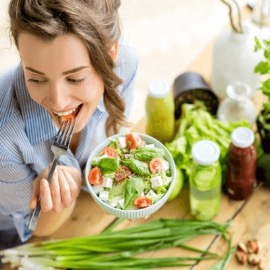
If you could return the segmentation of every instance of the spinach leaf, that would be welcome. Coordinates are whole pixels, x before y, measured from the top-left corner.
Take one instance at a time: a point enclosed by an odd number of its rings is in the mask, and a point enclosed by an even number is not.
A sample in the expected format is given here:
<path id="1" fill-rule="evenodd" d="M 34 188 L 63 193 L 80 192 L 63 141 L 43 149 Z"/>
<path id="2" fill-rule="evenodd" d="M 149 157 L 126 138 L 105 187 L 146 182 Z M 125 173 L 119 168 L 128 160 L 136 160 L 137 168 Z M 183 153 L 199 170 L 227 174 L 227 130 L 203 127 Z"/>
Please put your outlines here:
<path id="1" fill-rule="evenodd" d="M 138 177 L 135 177 L 128 179 L 125 187 L 124 196 L 124 202 L 125 200 L 124 207 L 125 209 L 131 206 L 136 198 L 142 194 L 144 188 L 143 179 Z"/>
<path id="2" fill-rule="evenodd" d="M 152 159 L 156 157 L 163 157 L 165 153 L 163 149 L 159 148 L 141 147 L 134 151 L 134 154 L 135 158 L 136 158 L 143 161 L 150 161 Z"/>
<path id="3" fill-rule="evenodd" d="M 97 166 L 99 167 L 103 175 L 104 174 L 109 174 L 113 173 L 118 169 L 120 162 L 119 163 L 119 158 L 108 157 L 104 157 L 106 158 L 103 158 L 99 161 Z"/>
<path id="4" fill-rule="evenodd" d="M 149 172 L 148 166 L 145 162 L 134 159 L 124 159 L 126 160 L 122 160 L 121 163 L 127 166 L 131 171 L 140 176 L 146 176 L 150 175 L 150 170 Z"/>

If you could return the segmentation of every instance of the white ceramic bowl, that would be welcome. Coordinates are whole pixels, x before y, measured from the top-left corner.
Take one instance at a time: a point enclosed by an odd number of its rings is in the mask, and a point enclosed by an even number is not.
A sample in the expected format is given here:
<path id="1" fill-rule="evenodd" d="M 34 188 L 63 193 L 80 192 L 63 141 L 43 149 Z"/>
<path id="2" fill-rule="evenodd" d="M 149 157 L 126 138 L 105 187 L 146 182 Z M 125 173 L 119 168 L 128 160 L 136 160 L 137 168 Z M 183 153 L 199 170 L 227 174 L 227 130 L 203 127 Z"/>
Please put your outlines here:
<path id="1" fill-rule="evenodd" d="M 91 162 L 101 151 L 104 147 L 108 146 L 112 139 L 126 135 L 124 134 L 119 134 L 109 137 L 105 141 L 98 145 L 89 157 L 86 164 L 85 173 L 85 178 L 88 189 L 91 195 L 97 204 L 108 213 L 117 217 L 125 219 L 134 219 L 143 218 L 149 216 L 154 213 L 158 210 L 164 205 L 172 191 L 174 185 L 175 179 L 175 164 L 173 159 L 171 155 L 165 146 L 160 142 L 154 138 L 150 136 L 140 133 L 136 133 L 148 144 L 153 144 L 157 147 L 163 149 L 165 153 L 165 158 L 168 162 L 170 167 L 172 178 L 170 185 L 167 191 L 162 198 L 152 205 L 145 208 L 130 210 L 124 210 L 119 208 L 115 208 L 100 199 L 93 189 L 91 185 L 88 180 L 88 175 L 92 167 Z"/>

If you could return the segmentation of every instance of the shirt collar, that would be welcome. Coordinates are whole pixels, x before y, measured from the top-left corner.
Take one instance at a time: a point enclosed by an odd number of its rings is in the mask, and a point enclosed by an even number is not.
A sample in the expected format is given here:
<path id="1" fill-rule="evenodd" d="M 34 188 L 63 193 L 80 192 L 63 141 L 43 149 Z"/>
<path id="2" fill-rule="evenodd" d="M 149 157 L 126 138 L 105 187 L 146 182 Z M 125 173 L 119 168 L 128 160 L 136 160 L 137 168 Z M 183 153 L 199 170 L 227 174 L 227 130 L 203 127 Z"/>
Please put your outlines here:
<path id="1" fill-rule="evenodd" d="M 97 108 L 100 112 L 104 112 L 106 109 L 104 104 L 104 100 L 103 96 L 102 96 L 98 104 Z"/>
<path id="2" fill-rule="evenodd" d="M 25 124 L 25 131 L 30 141 L 34 145 L 44 141 L 48 140 L 53 137 L 56 133 L 57 129 L 53 123 L 49 114 L 46 110 L 32 99 L 29 94 L 27 88 L 25 81 L 23 70 L 21 65 L 19 65 L 14 79 L 14 87 L 15 95 L 21 115 Z"/>

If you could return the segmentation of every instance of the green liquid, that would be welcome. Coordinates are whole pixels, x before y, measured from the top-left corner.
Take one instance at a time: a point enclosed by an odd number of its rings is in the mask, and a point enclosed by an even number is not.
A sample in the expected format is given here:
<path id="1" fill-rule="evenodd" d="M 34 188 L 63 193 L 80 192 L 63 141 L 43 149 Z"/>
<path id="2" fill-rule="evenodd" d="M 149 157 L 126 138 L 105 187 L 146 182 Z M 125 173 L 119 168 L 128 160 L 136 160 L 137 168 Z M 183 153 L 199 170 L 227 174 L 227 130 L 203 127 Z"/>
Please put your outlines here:
<path id="1" fill-rule="evenodd" d="M 190 186 L 190 194 L 191 214 L 199 220 L 209 220 L 211 219 L 218 214 L 220 207 L 221 192 L 219 187 L 213 189 L 207 190 L 197 190 L 199 189 L 192 187 L 194 186 Z"/>
<path id="2" fill-rule="evenodd" d="M 208 166 L 194 164 L 192 170 L 190 181 L 190 198 L 191 212 L 194 217 L 199 220 L 209 220 L 218 214 L 220 208 L 221 196 L 221 168 L 219 163 L 215 163 L 215 164 Z"/>
<path id="3" fill-rule="evenodd" d="M 146 102 L 146 133 L 151 136 L 163 143 L 171 141 L 174 137 L 175 128 L 174 109 L 174 102 L 172 97 L 173 96 L 169 95 L 163 98 L 155 98 L 148 96 Z"/>

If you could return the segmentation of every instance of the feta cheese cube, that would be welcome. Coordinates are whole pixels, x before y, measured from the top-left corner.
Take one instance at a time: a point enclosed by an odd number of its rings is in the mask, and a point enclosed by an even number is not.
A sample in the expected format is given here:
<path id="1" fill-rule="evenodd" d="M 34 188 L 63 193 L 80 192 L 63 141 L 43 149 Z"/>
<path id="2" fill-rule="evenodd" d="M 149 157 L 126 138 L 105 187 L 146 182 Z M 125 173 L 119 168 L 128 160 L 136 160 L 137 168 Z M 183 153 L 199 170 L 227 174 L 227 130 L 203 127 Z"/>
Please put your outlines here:
<path id="1" fill-rule="evenodd" d="M 124 210 L 124 198 L 123 198 L 119 200 L 118 199 L 118 203 L 122 210 L 123 208 Z"/>
<path id="2" fill-rule="evenodd" d="M 105 187 L 111 189 L 113 185 L 113 179 L 108 177 L 104 177 L 103 175 L 103 184 L 102 182 L 103 187 Z"/>
<path id="3" fill-rule="evenodd" d="M 96 195 L 97 194 L 98 195 L 103 189 L 103 185 L 101 184 L 99 185 L 92 185 L 92 188 Z"/>
<path id="4" fill-rule="evenodd" d="M 162 166 L 161 170 L 163 171 L 167 171 L 169 168 L 169 164 L 166 160 L 162 160 Z"/>
<path id="5" fill-rule="evenodd" d="M 110 205 L 115 208 L 117 206 L 118 202 L 116 201 L 112 201 L 111 200 Z"/>
<path id="6" fill-rule="evenodd" d="M 146 147 L 144 148 L 155 148 L 155 145 L 153 144 L 149 144 L 144 146 Z"/>
<path id="7" fill-rule="evenodd" d="M 155 189 L 156 188 L 163 185 L 163 182 L 161 176 L 156 176 L 150 179 L 151 185 L 151 187 Z"/>
<path id="8" fill-rule="evenodd" d="M 157 196 L 157 195 L 153 190 L 149 190 L 149 191 L 146 195 L 146 197 L 152 198 Z"/>
<path id="9" fill-rule="evenodd" d="M 129 159 L 133 157 L 134 155 L 129 154 L 125 154 L 123 155 L 125 159 Z"/>
<path id="10" fill-rule="evenodd" d="M 126 143 L 126 138 L 124 137 L 119 137 L 117 141 L 116 142 L 117 148 L 121 148 L 119 149 L 124 148 L 127 146 Z"/>
<path id="11" fill-rule="evenodd" d="M 108 201 L 109 196 L 109 192 L 105 190 L 104 190 L 100 192 L 99 197 L 101 200 L 106 202 L 107 201 Z"/>

